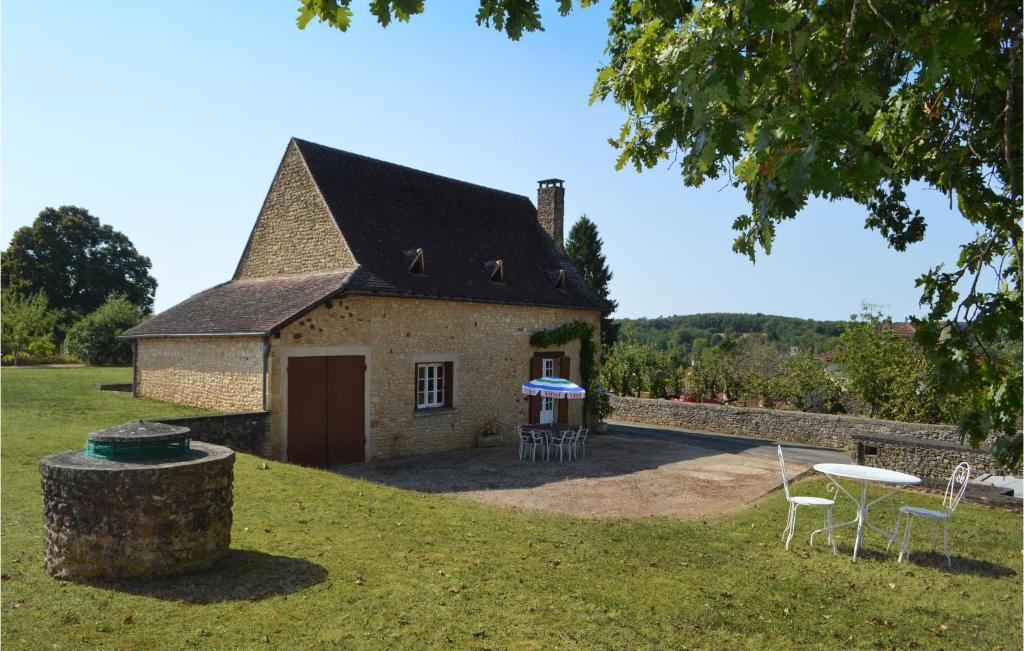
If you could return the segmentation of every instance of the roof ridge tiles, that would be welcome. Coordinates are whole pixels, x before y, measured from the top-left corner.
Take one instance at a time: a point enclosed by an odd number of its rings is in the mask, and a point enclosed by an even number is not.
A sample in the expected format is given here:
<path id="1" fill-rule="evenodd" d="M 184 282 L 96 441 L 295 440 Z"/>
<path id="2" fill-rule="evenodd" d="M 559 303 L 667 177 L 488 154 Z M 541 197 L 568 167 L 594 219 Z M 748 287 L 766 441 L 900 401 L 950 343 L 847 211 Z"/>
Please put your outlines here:
<path id="1" fill-rule="evenodd" d="M 290 138 L 300 146 L 300 153 L 302 145 L 308 145 L 318 148 L 346 155 L 405 170 L 426 176 L 433 177 L 448 182 L 452 182 L 492 192 L 510 195 L 517 198 L 524 199 L 532 204 L 532 200 L 528 196 L 517 193 L 435 173 L 405 165 L 388 161 L 326 145 L 295 137 Z"/>
<path id="2" fill-rule="evenodd" d="M 237 284 L 248 283 L 256 283 L 274 281 L 283 281 L 309 279 L 322 276 L 330 276 L 335 275 L 339 276 L 353 274 L 360 267 L 358 265 L 348 268 L 316 271 L 305 273 L 255 277 L 248 277 L 230 280 L 215 286 L 215 288 L 225 284 L 233 283 Z"/>

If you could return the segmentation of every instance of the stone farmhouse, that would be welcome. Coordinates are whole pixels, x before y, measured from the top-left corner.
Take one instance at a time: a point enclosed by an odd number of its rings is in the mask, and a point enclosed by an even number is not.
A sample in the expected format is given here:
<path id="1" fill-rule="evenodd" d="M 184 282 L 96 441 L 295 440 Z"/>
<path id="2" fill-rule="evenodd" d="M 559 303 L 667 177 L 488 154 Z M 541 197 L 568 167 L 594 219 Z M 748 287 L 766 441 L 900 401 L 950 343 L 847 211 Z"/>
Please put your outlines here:
<path id="1" fill-rule="evenodd" d="M 325 466 L 471 446 L 484 425 L 491 424 L 509 441 L 518 422 L 580 422 L 582 402 L 522 397 L 520 383 L 543 374 L 580 380 L 578 340 L 552 350 L 530 347 L 531 334 L 578 320 L 593 324 L 596 335 L 603 302 L 591 293 L 563 250 L 564 188 L 561 179 L 540 181 L 537 209 L 527 197 L 459 181 L 292 138 L 289 142 L 232 279 L 193 296 L 125 333 L 135 346 L 133 387 L 136 395 L 224 411 L 270 411 L 270 450 L 272 457 L 306 465 Z"/>

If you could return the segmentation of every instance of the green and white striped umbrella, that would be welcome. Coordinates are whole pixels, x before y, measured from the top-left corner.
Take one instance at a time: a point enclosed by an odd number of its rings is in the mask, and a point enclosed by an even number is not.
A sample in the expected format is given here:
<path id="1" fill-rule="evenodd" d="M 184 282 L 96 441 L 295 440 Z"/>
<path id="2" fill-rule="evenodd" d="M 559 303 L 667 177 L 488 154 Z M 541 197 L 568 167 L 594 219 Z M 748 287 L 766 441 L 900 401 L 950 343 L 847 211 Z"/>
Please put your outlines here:
<path id="1" fill-rule="evenodd" d="M 522 385 L 522 391 L 525 395 L 534 396 L 539 395 L 550 398 L 562 399 L 566 398 L 571 399 L 580 399 L 584 398 L 586 393 L 584 389 L 578 385 L 566 379 L 554 377 L 542 377 L 542 378 L 531 380 Z"/>

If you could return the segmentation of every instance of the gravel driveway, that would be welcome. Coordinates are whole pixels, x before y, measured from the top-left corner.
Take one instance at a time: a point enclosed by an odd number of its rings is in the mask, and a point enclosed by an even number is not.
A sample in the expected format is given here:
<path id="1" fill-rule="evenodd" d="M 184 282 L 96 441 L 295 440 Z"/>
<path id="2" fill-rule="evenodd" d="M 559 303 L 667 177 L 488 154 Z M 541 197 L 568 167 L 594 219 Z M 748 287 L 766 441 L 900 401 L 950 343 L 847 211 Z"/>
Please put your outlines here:
<path id="1" fill-rule="evenodd" d="M 612 426 L 609 434 L 589 437 L 587 458 L 564 463 L 519 461 L 513 446 L 462 450 L 336 468 L 340 474 L 416 491 L 445 494 L 478 502 L 582 516 L 609 517 L 667 516 L 696 517 L 735 511 L 782 484 L 774 444 L 733 437 L 737 442 L 750 441 L 740 452 L 732 445 L 726 452 L 715 440 L 702 441 L 700 435 L 672 436 L 673 430 Z M 787 466 L 792 478 L 808 469 L 812 449 L 795 449 Z"/>

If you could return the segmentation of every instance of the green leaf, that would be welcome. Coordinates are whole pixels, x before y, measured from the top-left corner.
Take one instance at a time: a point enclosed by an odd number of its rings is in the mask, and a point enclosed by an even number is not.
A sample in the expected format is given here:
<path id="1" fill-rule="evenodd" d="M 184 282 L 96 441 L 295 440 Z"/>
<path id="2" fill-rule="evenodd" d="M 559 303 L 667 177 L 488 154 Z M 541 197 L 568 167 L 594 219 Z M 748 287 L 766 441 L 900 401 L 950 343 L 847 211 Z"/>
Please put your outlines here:
<path id="1" fill-rule="evenodd" d="M 311 1 L 302 5 L 298 10 L 299 14 L 297 21 L 297 25 L 299 29 L 304 29 L 311 20 L 317 15 Z"/>
<path id="2" fill-rule="evenodd" d="M 749 183 L 754 180 L 754 178 L 758 173 L 758 164 L 753 155 L 749 154 L 742 158 L 736 166 L 735 170 L 736 176 Z"/>
<path id="3" fill-rule="evenodd" d="M 960 23 L 943 30 L 939 38 L 943 46 L 956 56 L 966 57 L 977 51 L 980 46 L 980 39 L 974 27 L 967 23 Z"/>

